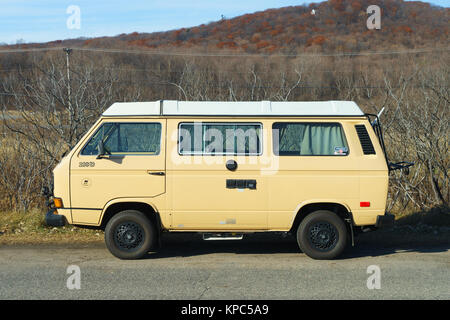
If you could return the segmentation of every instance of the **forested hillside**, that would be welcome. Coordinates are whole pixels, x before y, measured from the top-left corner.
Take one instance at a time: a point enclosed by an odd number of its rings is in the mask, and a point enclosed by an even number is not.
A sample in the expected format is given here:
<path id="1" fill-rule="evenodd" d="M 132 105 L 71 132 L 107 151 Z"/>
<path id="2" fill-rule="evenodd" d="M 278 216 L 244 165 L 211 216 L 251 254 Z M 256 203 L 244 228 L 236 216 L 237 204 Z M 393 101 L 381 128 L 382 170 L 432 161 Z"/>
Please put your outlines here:
<path id="1" fill-rule="evenodd" d="M 324 52 L 357 52 L 369 50 L 434 47 L 448 45 L 450 9 L 438 7 L 422 2 L 405 2 L 401 0 L 330 0 L 323 2 L 300 6 L 286 7 L 247 14 L 229 19 L 225 17 L 221 20 L 193 27 L 163 32 L 122 34 L 114 37 L 105 37 L 82 40 L 59 40 L 43 44 L 26 44 L 19 47 L 62 46 L 98 47 L 109 48 L 160 49 L 206 51 L 226 50 L 233 52 L 260 53 L 277 53 L 292 54 L 305 51 Z M 371 5 L 378 5 L 381 9 L 381 30 L 367 30 L 366 23 L 368 16 L 366 10 Z"/>

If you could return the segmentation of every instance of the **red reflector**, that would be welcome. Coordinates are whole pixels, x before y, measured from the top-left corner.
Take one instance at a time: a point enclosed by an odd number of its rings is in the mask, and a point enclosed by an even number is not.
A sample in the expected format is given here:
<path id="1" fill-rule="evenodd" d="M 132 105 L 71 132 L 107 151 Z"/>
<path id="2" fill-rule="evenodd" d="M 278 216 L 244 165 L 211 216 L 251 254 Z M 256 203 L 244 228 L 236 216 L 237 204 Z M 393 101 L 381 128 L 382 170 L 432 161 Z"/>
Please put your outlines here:
<path id="1" fill-rule="evenodd" d="M 360 202 L 360 207 L 370 207 L 370 202 Z"/>

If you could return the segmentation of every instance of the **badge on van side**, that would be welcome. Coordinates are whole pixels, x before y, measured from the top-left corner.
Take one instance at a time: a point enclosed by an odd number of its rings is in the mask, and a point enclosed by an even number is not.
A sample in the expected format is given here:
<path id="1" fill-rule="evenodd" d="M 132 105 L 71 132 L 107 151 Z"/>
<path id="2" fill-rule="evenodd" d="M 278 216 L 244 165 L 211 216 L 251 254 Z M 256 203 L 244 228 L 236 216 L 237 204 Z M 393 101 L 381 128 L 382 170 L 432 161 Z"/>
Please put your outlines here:
<path id="1" fill-rule="evenodd" d="M 95 167 L 95 162 L 91 162 L 93 161 L 89 162 L 79 162 L 79 167 Z"/>

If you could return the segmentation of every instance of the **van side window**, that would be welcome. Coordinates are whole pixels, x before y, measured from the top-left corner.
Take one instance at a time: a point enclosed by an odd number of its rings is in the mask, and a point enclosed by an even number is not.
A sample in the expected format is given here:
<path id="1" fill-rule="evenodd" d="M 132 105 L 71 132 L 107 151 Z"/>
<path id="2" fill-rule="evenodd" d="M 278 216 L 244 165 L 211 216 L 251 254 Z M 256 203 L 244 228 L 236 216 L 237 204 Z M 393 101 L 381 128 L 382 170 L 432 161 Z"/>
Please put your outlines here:
<path id="1" fill-rule="evenodd" d="M 104 146 L 111 154 L 134 154 L 157 155 L 160 151 L 161 129 L 161 123 L 105 123 L 96 132 L 82 150 L 81 155 L 98 155 L 98 144 L 100 140 L 103 140 Z"/>
<path id="2" fill-rule="evenodd" d="M 272 125 L 274 155 L 283 156 L 343 156 L 349 153 L 348 147 L 343 130 L 339 123 L 293 123 L 279 122 Z"/>
<path id="3" fill-rule="evenodd" d="M 262 124 L 256 123 L 205 123 L 197 122 L 195 123 L 180 123 L 179 128 L 179 138 L 178 143 L 180 155 L 260 155 L 262 150 L 261 143 L 261 132 Z"/>

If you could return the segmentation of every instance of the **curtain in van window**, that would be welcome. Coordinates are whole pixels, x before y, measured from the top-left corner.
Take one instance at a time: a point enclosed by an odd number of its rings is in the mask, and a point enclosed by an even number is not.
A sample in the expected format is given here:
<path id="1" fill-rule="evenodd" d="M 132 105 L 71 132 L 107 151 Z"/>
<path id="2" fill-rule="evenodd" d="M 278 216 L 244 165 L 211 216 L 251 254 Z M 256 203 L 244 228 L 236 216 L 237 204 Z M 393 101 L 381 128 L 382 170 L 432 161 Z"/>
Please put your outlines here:
<path id="1" fill-rule="evenodd" d="M 274 131 L 274 140 L 278 135 L 278 141 L 274 141 L 274 153 L 281 156 L 309 156 L 332 155 L 346 155 L 348 152 L 348 148 L 343 131 L 340 125 L 336 123 L 274 123 L 273 130 L 278 130 L 276 134 Z"/>
<path id="2" fill-rule="evenodd" d="M 347 147 L 345 141 L 343 137 L 342 131 L 340 126 L 335 124 L 310 124 L 305 126 L 304 132 L 300 149 L 301 151 L 301 155 L 334 155 L 336 150 L 340 150 L 339 148 Z"/>

